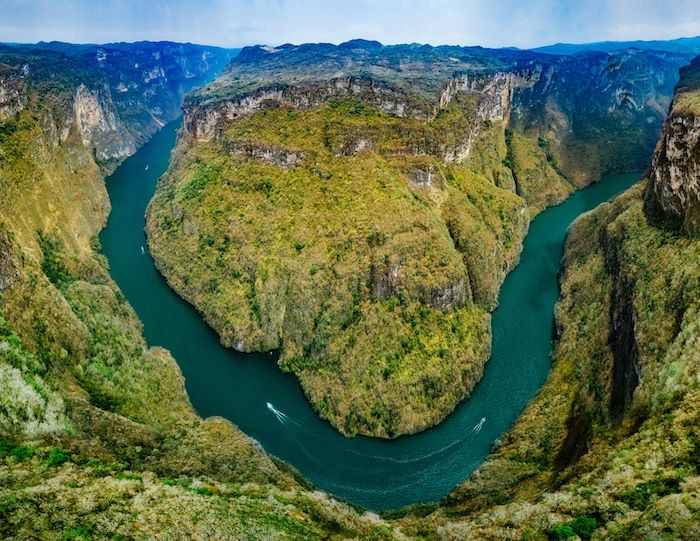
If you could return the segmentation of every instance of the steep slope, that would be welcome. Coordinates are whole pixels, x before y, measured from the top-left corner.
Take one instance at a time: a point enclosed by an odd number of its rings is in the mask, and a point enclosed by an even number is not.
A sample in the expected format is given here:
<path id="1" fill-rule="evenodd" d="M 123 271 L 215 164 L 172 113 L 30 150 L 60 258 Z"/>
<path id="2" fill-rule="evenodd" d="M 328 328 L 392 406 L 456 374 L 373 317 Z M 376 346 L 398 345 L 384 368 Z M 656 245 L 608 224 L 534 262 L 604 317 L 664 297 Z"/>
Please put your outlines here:
<path id="1" fill-rule="evenodd" d="M 568 58 L 513 51 L 455 47 L 389 46 L 359 40 L 343 44 L 245 48 L 216 81 L 195 91 L 186 101 L 184 129 L 169 172 L 162 181 L 148 215 L 149 243 L 158 265 L 174 289 L 198 308 L 226 344 L 240 350 L 280 350 L 279 366 L 296 374 L 315 409 L 343 433 L 392 437 L 421 430 L 442 420 L 479 380 L 490 349 L 490 311 L 495 308 L 501 283 L 518 258 L 530 216 L 609 171 L 639 168 L 652 149 L 684 55 L 633 51 Z"/>
<path id="2" fill-rule="evenodd" d="M 310 539 L 330 537 L 389 538 L 391 530 L 375 517 L 363 517 L 350 508 L 303 488 L 286 466 L 277 464 L 240 431 L 221 419 L 200 420 L 189 403 L 178 367 L 167 351 L 146 346 L 137 317 L 112 281 L 96 238 L 110 210 L 102 175 L 178 112 L 183 94 L 193 83 L 211 78 L 230 55 L 229 51 L 192 45 L 139 43 L 99 46 L 42 45 L 34 47 L 3 47 L 0 53 L 0 354 L 0 534 L 3 539 L 119 539 L 153 537 L 169 528 L 172 535 L 189 536 L 221 535 L 252 538 Z"/>
<path id="3" fill-rule="evenodd" d="M 655 222 L 685 234 L 696 239 L 700 233 L 700 125 L 698 119 L 700 108 L 700 61 L 696 58 L 690 65 L 682 70 L 682 75 L 670 115 L 665 125 L 664 134 L 655 153 L 646 200 L 647 215 Z"/>
<path id="4" fill-rule="evenodd" d="M 642 182 L 617 199 L 580 218 L 571 229 L 567 243 L 557 316 L 558 340 L 551 377 L 486 465 L 448 499 L 450 529 L 465 536 L 492 538 L 529 534 L 534 539 L 545 535 L 564 540 L 585 522 L 595 530 L 594 539 L 696 539 L 700 533 L 700 507 L 697 503 L 700 487 L 700 403 L 698 395 L 700 268 L 697 264 L 700 250 L 695 227 L 698 142 L 693 129 L 700 113 L 696 100 L 700 87 L 700 61 L 683 69 L 670 114 L 650 168 Z M 511 525 L 493 517 L 495 504 L 498 516 L 519 517 Z M 466 514 L 461 528 L 454 523 L 454 512 Z"/>
<path id="5" fill-rule="evenodd" d="M 44 191 L 30 191 L 31 183 L 57 183 L 63 187 L 56 197 L 72 197 L 80 183 L 99 182 L 101 175 L 80 137 L 73 134 L 53 148 L 34 126 L 25 133 L 13 128 L 2 132 L 2 180 L 14 181 L 13 203 L 52 209 L 53 222 L 38 220 L 44 215 L 3 216 L 0 245 L 0 533 L 7 539 L 126 539 L 162 536 L 171 538 L 332 539 L 564 539 L 696 539 L 700 537 L 697 368 L 698 241 L 678 220 L 695 201 L 687 195 L 695 176 L 675 177 L 675 192 L 655 189 L 651 180 L 579 220 L 569 236 L 558 316 L 560 338 L 551 379 L 484 468 L 438 509 L 425 508 L 395 512 L 391 521 L 359 512 L 307 488 L 227 422 L 197 419 L 187 402 L 176 365 L 165 351 L 146 348 L 135 316 L 112 283 L 90 237 L 103 217 L 103 207 L 86 198 L 43 200 Z M 652 179 L 658 170 L 694 171 L 689 154 L 662 151 L 674 128 L 669 120 L 649 175 Z M 42 119 L 51 101 L 3 87 L 4 115 L 21 104 Z M 696 63 L 684 72 L 671 117 L 676 119 L 698 87 Z M 659 215 L 665 195 L 684 200 L 681 206 L 669 206 L 670 222 Z M 87 173 L 71 172 L 68 157 L 85 155 Z M 62 213 L 62 207 L 86 216 L 83 229 Z M 9 176 L 18 167 L 42 172 L 42 176 Z M 55 121 L 71 125 L 73 109 Z M 696 114 L 682 113 L 692 123 Z"/>

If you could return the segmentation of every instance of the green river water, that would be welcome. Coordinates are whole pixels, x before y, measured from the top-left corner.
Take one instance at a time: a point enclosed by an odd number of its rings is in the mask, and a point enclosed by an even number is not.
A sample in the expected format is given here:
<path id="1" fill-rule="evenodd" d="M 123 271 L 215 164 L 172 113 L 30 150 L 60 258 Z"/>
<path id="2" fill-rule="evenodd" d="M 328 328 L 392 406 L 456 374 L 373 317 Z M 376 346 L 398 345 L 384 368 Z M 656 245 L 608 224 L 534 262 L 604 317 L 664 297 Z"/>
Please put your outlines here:
<path id="1" fill-rule="evenodd" d="M 113 210 L 100 239 L 111 268 L 111 273 L 143 323 L 148 345 L 169 348 L 180 366 L 192 404 L 202 417 L 220 416 L 230 420 L 271 453 L 293 465 L 319 487 L 339 497 L 370 509 L 381 510 L 439 499 L 467 477 L 486 459 L 491 445 L 508 429 L 545 381 L 551 365 L 554 305 L 558 296 L 557 275 L 567 228 L 576 217 L 628 188 L 639 178 L 638 174 L 611 175 L 538 216 L 531 225 L 518 267 L 508 276 L 501 291 L 499 308 L 493 313 L 493 351 L 483 377 L 472 394 L 441 424 L 422 433 L 389 441 L 362 437 L 346 439 L 313 412 L 294 377 L 278 370 L 274 354 L 242 354 L 221 346 L 218 338 L 194 308 L 176 295 L 157 271 L 148 252 L 144 232 L 144 214 L 158 180 L 167 167 L 179 120 L 163 128 L 149 143 L 122 164 L 106 182 Z"/>

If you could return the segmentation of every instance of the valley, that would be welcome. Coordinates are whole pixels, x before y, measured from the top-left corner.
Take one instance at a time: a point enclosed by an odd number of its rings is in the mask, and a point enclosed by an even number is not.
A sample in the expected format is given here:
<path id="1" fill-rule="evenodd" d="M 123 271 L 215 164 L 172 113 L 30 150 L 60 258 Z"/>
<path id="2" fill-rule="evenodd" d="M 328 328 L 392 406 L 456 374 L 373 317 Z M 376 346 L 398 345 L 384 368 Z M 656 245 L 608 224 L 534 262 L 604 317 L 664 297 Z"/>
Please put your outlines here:
<path id="1" fill-rule="evenodd" d="M 1 46 L 0 63 L 0 534 L 9 539 L 249 538 L 254 539 L 696 539 L 698 523 L 696 270 L 698 65 L 690 52 L 626 49 L 558 56 L 522 51 L 450 47 L 392 46 L 357 40 L 344 44 L 246 48 L 241 52 L 172 43 Z M 178 119 L 183 95 L 226 66 L 220 77 L 186 95 L 182 125 Z"/>
<path id="2" fill-rule="evenodd" d="M 244 48 L 219 78 L 190 95 L 185 104 L 184 128 L 169 170 L 160 184 L 148 213 L 147 230 L 154 261 L 176 291 L 197 308 L 227 346 L 243 351 L 279 351 L 279 367 L 296 375 L 313 407 L 340 432 L 390 438 L 418 432 L 442 421 L 473 390 L 491 353 L 490 313 L 497 306 L 500 285 L 518 261 L 530 218 L 606 173 L 639 170 L 652 149 L 681 64 L 688 60 L 681 54 L 633 51 L 554 58 L 525 52 L 470 48 L 389 46 L 359 40 L 335 46 L 310 44 L 269 50 L 259 47 Z M 573 88 L 570 81 L 592 70 L 596 76 Z"/>

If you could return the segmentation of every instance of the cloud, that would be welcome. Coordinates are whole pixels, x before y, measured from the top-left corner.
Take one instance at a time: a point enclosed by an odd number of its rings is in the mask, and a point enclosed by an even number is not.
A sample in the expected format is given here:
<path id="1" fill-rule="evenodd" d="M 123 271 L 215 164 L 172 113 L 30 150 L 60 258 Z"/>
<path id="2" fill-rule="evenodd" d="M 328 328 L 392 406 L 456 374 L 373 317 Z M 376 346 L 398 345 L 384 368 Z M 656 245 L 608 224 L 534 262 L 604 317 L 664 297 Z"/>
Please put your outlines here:
<path id="1" fill-rule="evenodd" d="M 318 41 L 339 42 L 356 37 L 380 40 L 385 43 L 416 42 L 439 44 L 530 47 L 555 42 L 585 42 L 605 40 L 661 39 L 700 34 L 700 15 L 696 0 L 520 0 L 336 0 L 117 0 L 98 2 L 91 0 L 0 0 L 0 40 L 28 42 L 47 40 L 82 42 L 131 41 L 142 39 L 188 41 L 226 46 L 239 46 L 255 43 L 279 44 Z"/>

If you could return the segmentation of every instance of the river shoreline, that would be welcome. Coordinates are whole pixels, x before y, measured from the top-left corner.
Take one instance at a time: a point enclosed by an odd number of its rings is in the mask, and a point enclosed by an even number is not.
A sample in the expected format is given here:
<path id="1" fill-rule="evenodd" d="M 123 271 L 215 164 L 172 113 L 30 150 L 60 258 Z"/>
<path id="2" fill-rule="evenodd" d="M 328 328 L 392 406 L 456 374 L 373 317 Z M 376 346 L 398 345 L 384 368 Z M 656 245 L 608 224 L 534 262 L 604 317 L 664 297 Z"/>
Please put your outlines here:
<path id="1" fill-rule="evenodd" d="M 270 354 L 237 352 L 220 345 L 219 338 L 194 308 L 170 289 L 149 255 L 144 230 L 144 216 L 158 180 L 167 167 L 179 122 L 168 124 L 106 180 L 113 211 L 100 237 L 113 277 L 143 322 L 147 343 L 169 349 L 180 366 L 191 403 L 202 417 L 218 416 L 229 420 L 269 452 L 292 465 L 320 488 L 362 507 L 380 510 L 439 500 L 477 469 L 487 457 L 493 443 L 509 429 L 545 381 L 551 365 L 553 309 L 558 296 L 557 276 L 566 232 L 572 220 L 634 184 L 639 174 L 610 175 L 539 214 L 532 222 L 521 251 L 520 262 L 507 277 L 501 289 L 499 306 L 492 314 L 492 354 L 472 395 L 460 404 L 441 424 L 417 434 L 384 441 L 360 436 L 348 440 L 315 414 L 293 376 L 281 372 Z"/>

